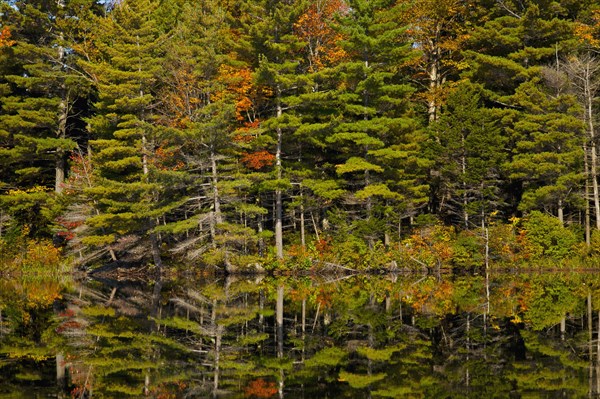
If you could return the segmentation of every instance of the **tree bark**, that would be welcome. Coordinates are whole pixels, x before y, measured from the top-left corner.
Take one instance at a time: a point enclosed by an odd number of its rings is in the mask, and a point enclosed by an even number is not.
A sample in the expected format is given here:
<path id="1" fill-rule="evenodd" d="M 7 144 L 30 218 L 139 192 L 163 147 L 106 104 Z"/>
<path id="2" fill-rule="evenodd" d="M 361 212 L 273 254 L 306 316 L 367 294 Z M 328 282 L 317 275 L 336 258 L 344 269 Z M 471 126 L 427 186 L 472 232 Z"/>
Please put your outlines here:
<path id="1" fill-rule="evenodd" d="M 280 187 L 278 186 L 275 191 L 275 235 L 276 253 L 278 259 L 283 259 L 283 243 L 282 220 L 282 192 Z M 275 162 L 276 176 L 279 185 L 282 176 L 282 163 L 281 159 L 282 153 L 282 128 L 278 125 L 276 129 L 277 137 L 276 158 Z M 281 90 L 278 84 L 276 91 L 277 93 L 276 110 L 278 120 L 283 114 L 281 102 Z"/>

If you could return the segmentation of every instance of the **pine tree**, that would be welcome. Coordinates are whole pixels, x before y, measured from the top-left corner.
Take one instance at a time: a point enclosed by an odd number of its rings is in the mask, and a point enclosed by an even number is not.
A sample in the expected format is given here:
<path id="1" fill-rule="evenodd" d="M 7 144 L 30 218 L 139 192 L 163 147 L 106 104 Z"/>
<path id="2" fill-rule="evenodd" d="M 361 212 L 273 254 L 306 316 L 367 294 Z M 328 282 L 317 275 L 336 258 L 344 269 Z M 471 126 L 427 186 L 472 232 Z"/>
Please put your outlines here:
<path id="1" fill-rule="evenodd" d="M 375 237 L 389 239 L 390 222 L 395 219 L 397 226 L 403 217 L 411 216 L 424 204 L 427 187 L 423 180 L 427 162 L 419 154 L 423 140 L 422 132 L 418 127 L 409 99 L 414 90 L 406 81 L 399 66 L 409 58 L 410 46 L 404 40 L 405 27 L 399 24 L 396 15 L 398 11 L 393 2 L 383 1 L 374 2 L 352 1 L 348 3 L 349 11 L 340 19 L 339 28 L 345 38 L 342 42 L 342 48 L 350 56 L 334 68 L 336 83 L 334 94 L 339 113 L 333 121 L 332 133 L 326 138 L 329 148 L 330 161 L 336 162 L 335 171 L 337 175 L 344 178 L 353 196 L 347 199 L 364 208 L 355 224 L 372 243 Z M 386 237 L 379 237 L 382 231 Z"/>
<path id="2" fill-rule="evenodd" d="M 71 50 L 77 46 L 78 37 L 77 26 L 71 21 L 87 14 L 100 12 L 100 7 L 94 0 L 75 0 L 71 1 L 36 1 L 1 3 L 4 32 L 8 35 L 2 48 L 0 90 L 2 111 L 0 115 L 0 150 L 2 157 L 0 163 L 1 189 L 22 193 L 16 196 L 10 194 L 3 197 L 3 201 L 15 214 L 18 224 L 29 224 L 32 235 L 39 229 L 48 233 L 46 227 L 53 217 L 43 221 L 39 218 L 27 221 L 14 205 L 24 206 L 28 204 L 33 209 L 45 206 L 50 197 L 42 198 L 42 192 L 53 190 L 58 193 L 63 191 L 69 153 L 81 142 L 86 140 L 82 118 L 87 111 L 86 101 L 90 93 L 89 81 L 76 64 L 78 54 Z M 31 195 L 27 195 L 27 190 L 33 190 Z"/>
<path id="3" fill-rule="evenodd" d="M 284 178 L 284 156 L 289 134 L 296 130 L 299 124 L 297 116 L 290 110 L 293 106 L 296 95 L 306 89 L 306 81 L 302 78 L 300 54 L 302 43 L 293 32 L 294 25 L 303 11 L 303 1 L 288 1 L 276 3 L 267 1 L 257 4 L 261 21 L 254 26 L 251 33 L 255 53 L 258 57 L 258 67 L 256 71 L 257 83 L 272 92 L 271 109 L 264 110 L 261 127 L 272 135 L 274 143 L 274 161 L 273 180 L 265 185 L 274 192 L 274 227 L 276 255 L 278 259 L 283 259 L 283 194 L 290 186 L 289 179 Z"/>
<path id="4" fill-rule="evenodd" d="M 95 78 L 98 92 L 95 115 L 89 119 L 89 130 L 94 139 L 90 143 L 95 174 L 94 185 L 86 191 L 96 205 L 97 213 L 89 217 L 86 222 L 96 232 L 84 239 L 84 243 L 97 246 L 119 243 L 125 248 L 135 243 L 141 238 L 150 242 L 155 266 L 161 265 L 158 237 L 154 229 L 161 218 L 176 205 L 179 197 L 176 188 L 171 186 L 173 175 L 157 153 L 162 141 L 162 132 L 157 123 L 155 96 L 159 87 L 159 74 L 162 68 L 165 38 L 156 31 L 152 17 L 159 5 L 156 0 L 119 2 L 106 17 L 97 19 L 95 46 L 98 50 L 94 60 L 81 62 L 88 74 Z"/>
<path id="5" fill-rule="evenodd" d="M 161 106 L 161 122 L 176 134 L 175 145 L 171 145 L 173 154 L 181 159 L 185 185 L 186 199 L 167 224 L 158 228 L 162 232 L 173 232 L 179 242 L 175 248 L 176 252 L 188 251 L 189 257 L 195 258 L 211 250 L 226 258 L 232 250 L 244 250 L 240 242 L 248 243 L 255 241 L 251 229 L 236 225 L 237 214 L 247 210 L 235 189 L 239 181 L 234 178 L 237 158 L 246 159 L 239 152 L 240 132 L 235 130 L 245 118 L 244 114 L 250 101 L 246 96 L 251 75 L 244 63 L 237 59 L 231 26 L 230 11 L 217 1 L 200 4 L 190 2 L 184 5 L 179 24 L 172 36 L 166 60 L 172 67 L 164 78 L 166 83 L 160 93 L 163 100 Z"/>
<path id="6" fill-rule="evenodd" d="M 577 207 L 583 181 L 583 154 L 582 147 L 584 126 L 579 118 L 580 109 L 575 98 L 569 95 L 554 95 L 548 88 L 544 89 L 541 82 L 534 80 L 519 87 L 516 96 L 524 110 L 514 127 L 517 137 L 516 150 L 509 167 L 510 178 L 523 180 L 524 192 L 519 208 L 523 210 L 541 209 L 555 214 L 562 223 L 564 222 L 564 208 L 569 205 Z M 546 73 L 556 73 L 555 69 Z"/>
<path id="7" fill-rule="evenodd" d="M 502 167 L 507 155 L 504 149 L 506 138 L 501 135 L 492 110 L 483 107 L 479 87 L 466 82 L 459 85 L 457 89 L 449 95 L 438 121 L 431 126 L 439 140 L 432 140 L 437 156 L 436 169 L 441 172 L 436 184 L 439 197 L 436 199 L 440 214 L 446 219 L 462 225 L 466 229 L 485 224 L 486 215 L 498 209 L 501 205 L 500 186 Z M 479 219 L 479 223 L 474 222 L 474 217 Z"/>

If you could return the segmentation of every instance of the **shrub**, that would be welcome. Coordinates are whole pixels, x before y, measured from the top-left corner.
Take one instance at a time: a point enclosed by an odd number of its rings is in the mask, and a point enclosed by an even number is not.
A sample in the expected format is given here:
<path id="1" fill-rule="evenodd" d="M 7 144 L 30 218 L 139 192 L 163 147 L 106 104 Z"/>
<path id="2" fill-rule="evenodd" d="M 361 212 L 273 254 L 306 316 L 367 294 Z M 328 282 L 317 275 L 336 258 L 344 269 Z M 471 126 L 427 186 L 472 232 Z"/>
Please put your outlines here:
<path id="1" fill-rule="evenodd" d="M 552 216 L 534 210 L 523 223 L 523 231 L 527 239 L 527 249 L 531 254 L 533 258 L 547 257 L 555 259 L 562 259 L 568 256 L 573 255 L 575 246 L 579 242 L 574 232 L 564 227 L 558 219 Z"/>

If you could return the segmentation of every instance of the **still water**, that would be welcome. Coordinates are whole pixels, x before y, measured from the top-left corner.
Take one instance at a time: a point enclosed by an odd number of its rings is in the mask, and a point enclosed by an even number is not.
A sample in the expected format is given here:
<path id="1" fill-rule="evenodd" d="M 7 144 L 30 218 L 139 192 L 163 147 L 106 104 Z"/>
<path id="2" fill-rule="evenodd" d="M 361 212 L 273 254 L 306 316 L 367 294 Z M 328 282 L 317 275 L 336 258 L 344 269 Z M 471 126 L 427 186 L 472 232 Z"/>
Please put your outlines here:
<path id="1" fill-rule="evenodd" d="M 565 273 L 493 274 L 476 276 L 412 275 L 314 277 L 299 278 L 229 278 L 191 277 L 156 280 L 142 279 L 61 279 L 21 278 L 0 282 L 0 398 L 436 398 L 597 398 L 600 391 L 600 277 L 596 274 Z"/>

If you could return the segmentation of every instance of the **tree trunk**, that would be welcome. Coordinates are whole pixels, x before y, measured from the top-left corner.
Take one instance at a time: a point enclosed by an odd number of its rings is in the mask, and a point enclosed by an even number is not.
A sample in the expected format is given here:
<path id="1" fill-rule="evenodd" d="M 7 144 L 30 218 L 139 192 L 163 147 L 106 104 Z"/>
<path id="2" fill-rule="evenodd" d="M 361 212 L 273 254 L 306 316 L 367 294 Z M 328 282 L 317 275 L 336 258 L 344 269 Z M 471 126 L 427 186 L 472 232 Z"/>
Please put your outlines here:
<path id="1" fill-rule="evenodd" d="M 212 182 L 213 200 L 215 221 L 218 224 L 223 223 L 221 210 L 220 205 L 220 198 L 218 188 L 218 172 L 216 160 L 216 155 L 213 147 L 211 145 L 210 157 L 212 176 Z"/>
<path id="2" fill-rule="evenodd" d="M 301 246 L 303 250 L 306 248 L 305 231 L 305 213 L 303 199 L 303 195 L 301 191 L 301 201 L 302 201 L 300 205 L 300 226 L 301 242 Z"/>
<path id="3" fill-rule="evenodd" d="M 69 103 L 68 92 L 63 81 L 61 85 L 61 100 L 59 104 L 58 126 L 56 136 L 60 139 L 65 139 L 67 136 L 67 121 L 69 109 L 68 104 Z M 55 178 L 55 193 L 63 193 L 66 172 L 66 167 L 65 150 L 60 146 L 56 151 Z M 58 49 L 57 60 L 58 66 L 62 69 L 65 57 L 65 50 L 63 46 L 59 44 Z M 58 0 L 57 5 L 59 9 L 65 8 L 64 0 Z M 62 42 L 63 36 L 62 32 L 59 36 Z"/>
<path id="4" fill-rule="evenodd" d="M 467 210 L 468 200 L 467 190 L 466 175 L 466 156 L 465 141 L 465 137 L 462 133 L 461 138 L 462 149 L 461 160 L 462 187 L 463 189 L 463 217 L 464 225 L 465 229 L 468 229 L 469 217 Z"/>
<path id="5" fill-rule="evenodd" d="M 65 359 L 63 353 L 57 353 L 55 358 L 56 362 L 56 375 L 57 385 L 62 392 L 66 387 L 66 366 Z"/>
<path id="6" fill-rule="evenodd" d="M 283 259 L 283 243 L 282 220 L 282 192 L 280 187 L 278 186 L 275 192 L 275 239 L 277 258 L 279 259 Z M 281 181 L 282 175 L 282 163 L 281 159 L 282 145 L 282 128 L 278 125 L 276 129 L 277 137 L 276 158 L 275 162 L 276 172 L 276 178 Z M 283 112 L 281 102 L 281 90 L 279 86 L 277 86 L 277 104 L 276 106 L 277 118 L 281 117 Z"/>
<path id="7" fill-rule="evenodd" d="M 277 358 L 283 358 L 283 326 L 284 304 L 284 285 L 279 285 L 277 289 L 276 308 L 276 314 L 277 346 Z"/>
<path id="8" fill-rule="evenodd" d="M 278 359 L 283 359 L 283 341 L 284 299 L 284 285 L 279 285 L 277 289 L 276 310 L 276 314 L 277 346 L 277 355 Z M 283 398 L 284 384 L 284 372 L 281 367 L 279 371 L 278 386 L 278 393 L 280 398 Z"/>
<path id="9" fill-rule="evenodd" d="M 585 178 L 584 199 L 585 206 L 584 211 L 584 217 L 585 233 L 586 245 L 589 247 L 591 244 L 591 231 L 590 210 L 590 206 L 589 202 L 590 196 L 589 177 L 590 173 L 589 170 L 588 151 L 588 147 L 586 143 L 584 143 L 584 174 Z"/>
<path id="10" fill-rule="evenodd" d="M 441 86 L 440 81 L 441 81 L 439 67 L 439 48 L 435 47 L 435 49 L 431 53 L 431 59 L 428 70 L 429 84 L 428 114 L 429 123 L 431 124 L 437 121 L 439 117 L 438 113 L 437 94 Z M 435 139 L 439 141 L 439 136 Z"/>
<path id="11" fill-rule="evenodd" d="M 590 144 L 590 151 L 591 155 L 590 160 L 590 168 L 592 183 L 593 197 L 596 222 L 596 229 L 600 231 L 600 193 L 598 184 L 597 163 L 597 150 L 595 140 L 594 122 L 593 119 L 594 115 L 593 110 L 593 97 L 590 93 L 588 88 L 588 93 L 586 93 L 587 100 L 586 109 L 587 114 Z"/>
<path id="12" fill-rule="evenodd" d="M 563 224 L 564 226 L 564 212 L 563 203 L 562 199 L 559 199 L 557 208 L 558 218 L 562 226 Z"/>

